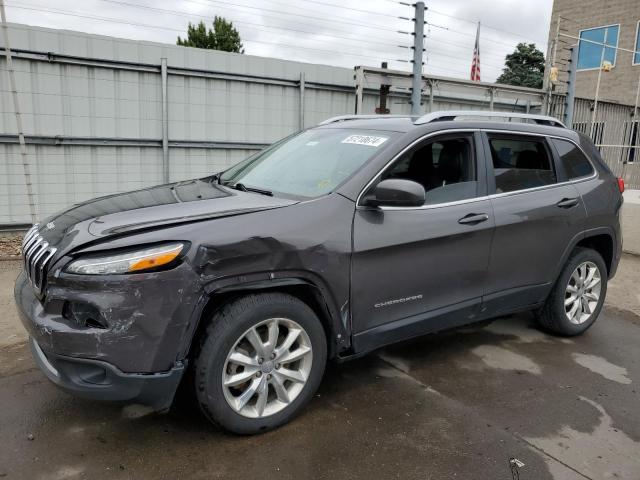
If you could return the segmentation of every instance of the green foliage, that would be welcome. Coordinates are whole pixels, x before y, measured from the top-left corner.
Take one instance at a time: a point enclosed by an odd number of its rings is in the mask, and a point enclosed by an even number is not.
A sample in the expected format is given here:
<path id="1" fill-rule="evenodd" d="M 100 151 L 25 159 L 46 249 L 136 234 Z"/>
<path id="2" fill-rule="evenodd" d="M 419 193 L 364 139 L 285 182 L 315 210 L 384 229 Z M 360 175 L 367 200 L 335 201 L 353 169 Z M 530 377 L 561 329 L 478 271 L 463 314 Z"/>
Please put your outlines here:
<path id="1" fill-rule="evenodd" d="M 186 39 L 177 38 L 177 45 L 200 48 L 218 50 L 239 53 L 244 53 L 243 45 L 239 33 L 233 26 L 232 22 L 228 22 L 222 17 L 215 16 L 213 24 L 213 29 L 208 29 L 202 20 L 197 26 L 189 23 Z"/>
<path id="2" fill-rule="evenodd" d="M 543 53 L 536 48 L 535 44 L 519 43 L 513 53 L 505 56 L 505 67 L 502 73 L 495 83 L 535 88 L 542 88 L 543 82 L 545 63 Z"/>

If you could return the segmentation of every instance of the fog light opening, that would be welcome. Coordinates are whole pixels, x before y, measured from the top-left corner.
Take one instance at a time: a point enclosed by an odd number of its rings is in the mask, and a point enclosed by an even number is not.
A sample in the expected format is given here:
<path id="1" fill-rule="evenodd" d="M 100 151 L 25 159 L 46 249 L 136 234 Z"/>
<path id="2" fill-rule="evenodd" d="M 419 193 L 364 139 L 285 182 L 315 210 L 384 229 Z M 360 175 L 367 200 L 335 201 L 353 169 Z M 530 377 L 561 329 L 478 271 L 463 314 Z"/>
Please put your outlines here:
<path id="1" fill-rule="evenodd" d="M 93 306 L 87 303 L 71 301 L 67 301 L 64 306 L 62 314 L 65 319 L 75 323 L 79 328 L 90 328 L 107 329 L 108 325 L 98 310 Z"/>

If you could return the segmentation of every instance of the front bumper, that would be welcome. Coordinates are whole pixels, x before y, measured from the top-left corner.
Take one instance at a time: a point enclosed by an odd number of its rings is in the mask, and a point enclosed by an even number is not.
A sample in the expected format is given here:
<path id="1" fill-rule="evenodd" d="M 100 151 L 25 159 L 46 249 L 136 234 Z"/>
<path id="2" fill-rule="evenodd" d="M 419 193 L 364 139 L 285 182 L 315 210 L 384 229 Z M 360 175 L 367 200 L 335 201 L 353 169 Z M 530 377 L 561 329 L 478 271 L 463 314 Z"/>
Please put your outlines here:
<path id="1" fill-rule="evenodd" d="M 171 405 L 176 390 L 184 373 L 184 367 L 180 365 L 167 372 L 152 374 L 125 374 L 112 365 L 101 361 L 68 357 L 52 354 L 46 354 L 34 339 L 30 338 L 29 342 L 33 356 L 38 366 L 50 381 L 65 391 L 81 397 L 93 400 L 122 401 L 145 404 L 159 411 L 167 410 Z"/>
<path id="2" fill-rule="evenodd" d="M 70 392 L 90 399 L 126 401 L 147 404 L 158 410 L 169 408 L 184 371 L 184 354 L 194 320 L 192 316 L 200 294 L 196 278 L 189 266 L 183 264 L 170 271 L 119 277 L 104 278 L 80 276 L 50 277 L 44 300 L 40 300 L 23 272 L 17 277 L 14 293 L 17 309 L 23 324 L 31 337 L 31 347 L 38 366 L 53 383 Z M 64 313 L 68 301 L 90 306 L 100 317 L 102 328 L 76 322 Z"/>

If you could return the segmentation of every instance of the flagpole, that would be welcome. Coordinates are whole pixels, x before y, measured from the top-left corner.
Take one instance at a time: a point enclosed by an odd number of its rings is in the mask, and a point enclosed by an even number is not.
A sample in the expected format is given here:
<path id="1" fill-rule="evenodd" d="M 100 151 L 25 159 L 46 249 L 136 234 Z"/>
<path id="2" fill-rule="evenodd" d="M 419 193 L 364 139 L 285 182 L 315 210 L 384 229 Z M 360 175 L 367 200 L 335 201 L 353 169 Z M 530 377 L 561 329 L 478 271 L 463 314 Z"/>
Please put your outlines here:
<path id="1" fill-rule="evenodd" d="M 478 22 L 475 42 L 473 54 L 470 79 L 473 81 L 481 81 L 480 74 L 481 70 L 480 65 L 480 47 L 479 43 L 480 27 L 480 22 Z"/>

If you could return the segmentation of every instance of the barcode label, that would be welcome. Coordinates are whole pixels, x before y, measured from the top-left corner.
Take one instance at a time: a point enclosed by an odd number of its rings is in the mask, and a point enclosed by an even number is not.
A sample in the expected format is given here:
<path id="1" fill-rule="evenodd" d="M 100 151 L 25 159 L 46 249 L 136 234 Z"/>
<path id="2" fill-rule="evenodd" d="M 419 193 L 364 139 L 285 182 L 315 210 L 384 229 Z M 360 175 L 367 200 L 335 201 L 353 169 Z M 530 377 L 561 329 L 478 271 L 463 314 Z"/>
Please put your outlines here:
<path id="1" fill-rule="evenodd" d="M 370 136 L 360 135 L 350 135 L 341 142 L 342 143 L 362 145 L 377 147 L 384 143 L 389 137 Z"/>

